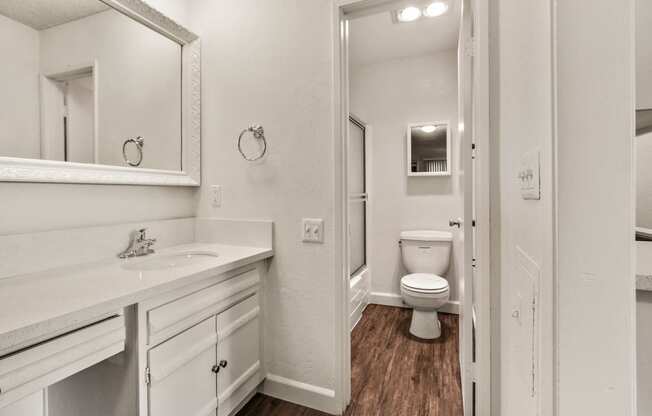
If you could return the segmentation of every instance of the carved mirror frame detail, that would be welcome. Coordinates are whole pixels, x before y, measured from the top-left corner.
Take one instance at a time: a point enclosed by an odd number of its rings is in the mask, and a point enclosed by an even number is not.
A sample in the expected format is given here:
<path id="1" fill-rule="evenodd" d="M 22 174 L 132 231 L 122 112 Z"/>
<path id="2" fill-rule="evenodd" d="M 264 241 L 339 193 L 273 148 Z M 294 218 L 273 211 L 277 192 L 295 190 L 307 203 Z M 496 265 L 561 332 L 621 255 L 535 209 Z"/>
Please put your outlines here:
<path id="1" fill-rule="evenodd" d="M 200 39 L 196 35 L 141 0 L 100 0 L 105 4 L 178 43 L 182 46 L 182 144 L 181 148 L 182 170 L 178 171 L 133 168 L 129 167 L 76 163 L 46 160 L 0 157 L 0 182 L 24 182 L 146 185 L 183 186 L 199 186 L 201 181 L 201 56 Z"/>

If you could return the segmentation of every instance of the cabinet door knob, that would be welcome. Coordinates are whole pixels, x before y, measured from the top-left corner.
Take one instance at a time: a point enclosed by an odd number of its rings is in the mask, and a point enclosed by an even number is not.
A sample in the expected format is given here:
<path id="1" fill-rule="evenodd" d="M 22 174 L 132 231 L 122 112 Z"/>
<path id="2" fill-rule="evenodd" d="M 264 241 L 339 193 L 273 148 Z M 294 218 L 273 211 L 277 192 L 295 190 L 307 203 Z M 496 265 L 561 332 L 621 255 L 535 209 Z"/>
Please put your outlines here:
<path id="1" fill-rule="evenodd" d="M 220 367 L 222 368 L 226 368 L 228 364 L 229 363 L 225 360 L 221 360 L 219 364 Z"/>
<path id="2" fill-rule="evenodd" d="M 211 369 L 212 372 L 216 374 L 219 373 L 220 369 L 220 366 L 218 365 L 214 365 Z"/>

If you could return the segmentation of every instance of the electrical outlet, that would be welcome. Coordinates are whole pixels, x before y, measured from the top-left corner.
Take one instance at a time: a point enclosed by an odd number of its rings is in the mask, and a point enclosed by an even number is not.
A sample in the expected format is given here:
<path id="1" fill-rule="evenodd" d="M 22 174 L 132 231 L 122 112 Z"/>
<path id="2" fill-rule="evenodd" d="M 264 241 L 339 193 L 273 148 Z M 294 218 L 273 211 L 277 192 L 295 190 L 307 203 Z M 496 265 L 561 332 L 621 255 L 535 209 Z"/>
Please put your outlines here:
<path id="1" fill-rule="evenodd" d="M 302 221 L 302 232 L 303 242 L 314 243 L 324 243 L 324 223 L 323 219 L 304 218 Z"/>
<path id="2" fill-rule="evenodd" d="M 212 185 L 211 188 L 211 203 L 213 207 L 220 207 L 222 203 L 222 186 L 220 185 Z"/>

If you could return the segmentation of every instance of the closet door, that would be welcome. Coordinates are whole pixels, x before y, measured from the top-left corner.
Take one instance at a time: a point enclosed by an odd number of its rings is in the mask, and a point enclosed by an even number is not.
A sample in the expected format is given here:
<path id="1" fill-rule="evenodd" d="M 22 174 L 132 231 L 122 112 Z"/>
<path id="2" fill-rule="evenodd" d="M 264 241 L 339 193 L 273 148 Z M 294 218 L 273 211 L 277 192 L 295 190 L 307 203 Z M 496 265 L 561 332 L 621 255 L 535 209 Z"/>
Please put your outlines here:
<path id="1" fill-rule="evenodd" d="M 256 387 L 262 380 L 260 361 L 260 327 L 258 294 L 256 294 L 219 314 L 217 320 L 219 339 L 217 358 L 219 369 L 218 378 L 219 416 L 229 415 Z"/>
<path id="2" fill-rule="evenodd" d="M 148 356 L 150 376 L 149 389 L 149 416 L 215 416 L 217 407 L 216 365 L 217 337 L 215 317 L 211 317 L 155 347 L 149 351 Z"/>

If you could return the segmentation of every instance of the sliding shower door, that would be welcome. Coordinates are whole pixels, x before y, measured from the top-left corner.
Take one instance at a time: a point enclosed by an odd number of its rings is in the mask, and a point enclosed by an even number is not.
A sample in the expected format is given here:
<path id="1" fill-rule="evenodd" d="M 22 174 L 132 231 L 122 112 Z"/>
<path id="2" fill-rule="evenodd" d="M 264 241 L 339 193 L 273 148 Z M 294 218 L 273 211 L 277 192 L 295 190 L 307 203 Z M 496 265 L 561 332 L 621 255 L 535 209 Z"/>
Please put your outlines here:
<path id="1" fill-rule="evenodd" d="M 349 243 L 350 277 L 354 276 L 365 268 L 367 263 L 366 253 L 367 253 L 366 229 L 368 200 L 366 186 L 366 135 L 364 124 L 349 116 L 348 180 L 349 190 Z"/>

